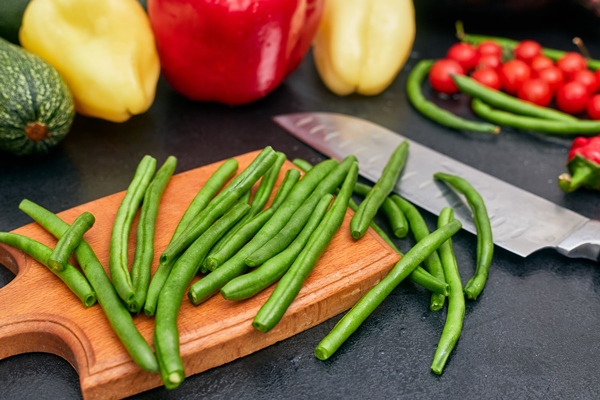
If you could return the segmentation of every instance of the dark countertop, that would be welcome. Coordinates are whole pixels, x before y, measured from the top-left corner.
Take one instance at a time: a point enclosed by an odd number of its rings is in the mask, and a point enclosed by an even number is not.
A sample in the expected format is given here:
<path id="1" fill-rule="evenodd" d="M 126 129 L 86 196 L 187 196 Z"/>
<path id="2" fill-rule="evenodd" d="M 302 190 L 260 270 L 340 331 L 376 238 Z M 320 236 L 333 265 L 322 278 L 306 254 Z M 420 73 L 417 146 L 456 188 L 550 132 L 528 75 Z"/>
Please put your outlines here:
<path id="1" fill-rule="evenodd" d="M 176 391 L 159 388 L 133 397 L 139 399 L 171 399 L 341 398 L 464 399 L 505 398 L 600 399 L 597 365 L 600 358 L 600 268 L 592 261 L 569 259 L 551 250 L 541 251 L 524 259 L 496 247 L 488 283 L 480 299 L 467 303 L 463 333 L 441 377 L 433 374 L 429 368 L 447 313 L 429 311 L 429 294 L 408 281 L 401 284 L 331 359 L 323 363 L 313 356 L 314 347 L 339 319 L 340 315 L 302 333 L 236 361 L 188 378 Z M 150 154 L 160 161 L 173 154 L 179 158 L 178 173 L 269 145 L 289 156 L 318 161 L 324 157 L 286 133 L 269 119 L 276 114 L 303 111 L 331 111 L 351 114 L 374 121 L 434 149 L 585 216 L 600 219 L 600 194 L 588 191 L 565 194 L 557 188 L 557 176 L 565 170 L 565 160 L 572 138 L 558 138 L 507 129 L 498 136 L 453 131 L 439 126 L 416 113 L 407 102 L 404 90 L 407 73 L 419 58 L 440 58 L 454 41 L 454 20 L 462 17 L 468 32 L 537 40 L 547 47 L 574 49 L 571 40 L 575 35 L 583 38 L 592 54 L 600 58 L 600 21 L 574 3 L 526 15 L 500 11 L 482 12 L 474 7 L 460 8 L 449 2 L 417 1 L 418 30 L 413 55 L 394 83 L 383 94 L 370 98 L 354 95 L 342 99 L 329 92 L 320 81 L 309 56 L 278 89 L 263 100 L 238 108 L 191 102 L 178 95 L 161 79 L 155 103 L 148 112 L 120 125 L 78 116 L 70 135 L 50 156 L 34 160 L 0 154 L 0 231 L 9 231 L 31 222 L 17 207 L 22 198 L 29 198 L 57 212 L 126 189 L 133 170 L 143 155 Z M 81 397 L 77 372 L 65 361 L 53 354 L 23 354 L 0 361 L 0 399 L 71 399 Z M 473 235 L 461 230 L 453 241 L 464 282 L 473 270 L 476 244 Z M 470 115 L 467 99 L 440 101 L 455 112 Z M 0 283 L 5 286 L 12 274 L 1 267 Z M 396 241 L 402 250 L 410 248 L 412 239 Z M 422 212 L 431 229 L 435 224 L 435 216 Z"/>

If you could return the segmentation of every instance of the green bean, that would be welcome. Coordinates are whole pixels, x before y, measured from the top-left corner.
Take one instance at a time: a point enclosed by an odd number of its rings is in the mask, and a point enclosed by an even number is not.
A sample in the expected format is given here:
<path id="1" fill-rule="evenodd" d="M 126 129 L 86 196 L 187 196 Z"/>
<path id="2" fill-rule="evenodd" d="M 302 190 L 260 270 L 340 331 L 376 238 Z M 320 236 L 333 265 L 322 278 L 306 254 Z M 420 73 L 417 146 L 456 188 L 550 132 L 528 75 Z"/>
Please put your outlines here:
<path id="1" fill-rule="evenodd" d="M 402 210 L 409 222 L 415 241 L 420 241 L 430 233 L 424 219 L 415 206 L 401 197 L 395 194 L 390 197 Z M 445 282 L 445 278 L 442 265 L 438 254 L 435 250 L 425 259 L 424 263 L 428 271 L 436 278 Z M 430 310 L 437 311 L 442 309 L 445 301 L 445 296 L 437 293 L 432 293 L 430 301 Z"/>
<path id="2" fill-rule="evenodd" d="M 491 224 L 484 201 L 480 194 L 474 189 L 472 185 L 463 178 L 453 175 L 439 172 L 434 174 L 434 178 L 442 181 L 449 185 L 455 190 L 465 196 L 473 214 L 477 236 L 477 265 L 474 275 L 469 279 L 464 288 L 464 292 L 467 296 L 467 298 L 473 300 L 477 298 L 484 288 L 488 275 L 493 255 L 494 247 Z"/>
<path id="3" fill-rule="evenodd" d="M 387 162 L 380 177 L 364 199 L 360 204 L 358 209 L 350 222 L 350 228 L 352 237 L 356 240 L 363 236 L 380 207 L 393 189 L 404 166 L 408 152 L 409 145 L 407 141 L 403 141 L 394 151 Z"/>
<path id="4" fill-rule="evenodd" d="M 234 175 L 238 168 L 238 160 L 230 158 L 220 165 L 198 192 L 188 207 L 180 220 L 172 237 L 170 243 L 174 241 L 185 229 L 189 224 L 208 204 L 229 179 Z M 144 311 L 146 315 L 153 316 L 155 312 L 159 294 L 163 286 L 167 279 L 175 260 L 171 260 L 167 262 L 160 262 L 150 282 L 147 292 L 147 296 L 144 305 Z"/>
<path id="5" fill-rule="evenodd" d="M 462 284 L 452 246 L 452 240 L 449 239 L 438 248 L 447 281 L 450 287 L 450 292 L 448 298 L 448 309 L 445 324 L 432 363 L 431 368 L 433 372 L 439 375 L 441 374 L 449 356 L 456 344 L 460 336 L 462 328 L 465 311 L 465 302 Z M 453 210 L 447 206 L 441 212 L 438 219 L 438 227 L 439 229 L 453 220 Z"/>
<path id="6" fill-rule="evenodd" d="M 154 256 L 154 242 L 156 221 L 159 207 L 162 196 L 173 174 L 177 164 L 177 159 L 170 155 L 165 162 L 157 172 L 145 193 L 136 233 L 137 237 L 136 246 L 132 267 L 130 273 L 135 294 L 133 300 L 129 303 L 125 303 L 131 312 L 138 313 L 144 305 L 147 294 L 151 272 L 151 268 Z"/>
<path id="7" fill-rule="evenodd" d="M 96 294 L 97 300 L 104 312 L 111 327 L 136 364 L 146 371 L 158 372 L 158 363 L 151 348 L 137 329 L 129 312 L 121 301 L 105 271 L 92 249 L 86 241 L 82 240 L 75 250 L 75 255 L 85 275 Z M 55 237 L 60 238 L 70 226 L 56 215 L 40 206 L 28 200 L 23 200 L 18 207 L 31 217 Z"/>
<path id="8" fill-rule="evenodd" d="M 273 237 L 245 259 L 245 263 L 250 266 L 256 266 L 260 265 L 270 258 L 282 251 L 291 243 L 298 234 L 312 213 L 315 207 L 324 194 L 331 193 L 343 182 L 352 164 L 356 160 L 356 156 L 348 156 L 332 171 L 323 179 L 310 195 L 294 213 L 284 227 Z"/>
<path id="9" fill-rule="evenodd" d="M 293 213 L 312 192 L 322 179 L 334 168 L 339 164 L 336 160 L 331 159 L 321 162 L 304 175 L 304 176 L 293 188 L 285 200 L 273 215 L 261 228 L 252 239 L 230 258 L 215 270 L 202 279 L 193 284 L 188 291 L 188 296 L 193 305 L 197 305 L 214 295 L 230 280 L 246 271 L 248 267 L 244 261 L 246 257 L 272 238 L 287 222 Z"/>
<path id="10" fill-rule="evenodd" d="M 421 89 L 423 81 L 425 80 L 435 60 L 420 60 L 415 66 L 410 73 L 407 82 L 407 95 L 410 102 L 416 110 L 428 118 L 440 124 L 454 129 L 461 130 L 496 134 L 500 132 L 500 127 L 489 123 L 465 119 L 439 107 L 432 102 L 427 100 L 423 94 Z"/>
<path id="11" fill-rule="evenodd" d="M 389 196 L 386 197 L 380 208 L 380 209 L 386 217 L 390 224 L 395 236 L 399 238 L 403 238 L 408 234 L 409 228 L 408 222 L 403 212 Z M 357 183 L 353 192 L 362 196 L 367 196 L 372 187 L 368 185 L 360 183 Z"/>
<path id="12" fill-rule="evenodd" d="M 500 109 L 522 115 L 534 117 L 547 120 L 570 122 L 577 121 L 577 119 L 571 115 L 546 107 L 542 107 L 526 101 L 522 100 L 503 92 L 489 88 L 479 83 L 468 76 L 458 75 L 454 75 L 452 78 L 461 92 L 483 101 L 491 105 Z"/>
<path id="13" fill-rule="evenodd" d="M 455 220 L 433 232 L 415 244 L 382 280 L 370 290 L 356 303 L 321 341 L 315 349 L 315 354 L 318 359 L 325 360 L 329 358 L 366 319 L 401 282 L 429 255 L 461 228 L 460 221 Z"/>
<path id="14" fill-rule="evenodd" d="M 600 131 L 600 121 L 586 120 L 578 120 L 570 122 L 554 121 L 517 115 L 504 111 L 492 109 L 490 106 L 479 99 L 473 97 L 472 106 L 474 112 L 481 117 L 494 122 L 517 129 L 535 131 L 546 133 L 566 135 L 597 135 Z"/>
<path id="15" fill-rule="evenodd" d="M 69 257 L 82 239 L 84 234 L 92 227 L 95 222 L 95 218 L 90 212 L 84 212 L 75 219 L 73 223 L 57 243 L 54 249 L 47 260 L 48 267 L 57 272 L 64 270 L 68 262 Z"/>
<path id="16" fill-rule="evenodd" d="M 179 334 L 177 324 L 177 318 L 185 290 L 196 274 L 204 258 L 213 244 L 250 209 L 250 205 L 240 201 L 228 211 L 223 217 L 219 219 L 190 245 L 182 255 L 177 260 L 160 294 L 157 306 L 155 322 L 154 339 L 162 379 L 167 389 L 172 389 L 178 386 L 185 378 L 184 368 L 180 353 L 179 342 Z"/>
<path id="17" fill-rule="evenodd" d="M 305 172 L 309 170 L 313 167 L 311 163 L 303 159 L 297 158 L 296 158 L 292 160 L 292 163 Z"/>
<path id="18" fill-rule="evenodd" d="M 0 232 L 0 242 L 7 244 L 19 249 L 32 257 L 47 268 L 66 284 L 66 285 L 82 302 L 85 307 L 90 307 L 96 303 L 96 295 L 86 278 L 73 266 L 67 262 L 60 271 L 50 267 L 48 260 L 52 253 L 52 249 L 45 245 L 31 238 L 21 235 L 12 233 Z"/>
<path id="19" fill-rule="evenodd" d="M 123 301 L 127 304 L 133 301 L 135 295 L 130 275 L 128 264 L 128 242 L 132 224 L 145 192 L 156 168 L 156 160 L 150 156 L 144 156 L 137 168 L 134 176 L 118 209 L 112 230 L 109 249 L 109 268 L 113 284 L 117 292 Z"/>
<path id="20" fill-rule="evenodd" d="M 234 253 L 244 246 L 261 228 L 273 215 L 287 197 L 300 178 L 299 170 L 291 169 L 286 172 L 284 180 L 278 190 L 274 199 L 269 208 L 260 212 L 242 226 L 228 238 L 228 241 L 217 247 L 218 244 L 222 242 L 223 238 L 215 245 L 216 249 L 212 249 L 207 256 L 204 265 L 205 269 L 212 271 L 217 268 L 224 262 L 233 256 Z"/>
<path id="21" fill-rule="evenodd" d="M 353 161 L 339 192 L 330 208 L 319 224 L 298 256 L 277 284 L 274 290 L 268 299 L 259 310 L 252 323 L 253 327 L 262 332 L 268 332 L 279 322 L 301 289 L 304 283 L 342 223 L 358 176 L 358 161 Z"/>
<path id="22" fill-rule="evenodd" d="M 168 246 L 161 255 L 160 262 L 167 262 L 172 260 L 176 257 L 184 250 L 209 227 L 215 220 L 221 216 L 245 193 L 252 188 L 254 184 L 271 166 L 277 157 L 276 153 L 271 146 L 266 146 L 255 158 L 248 167 L 237 176 L 218 194 L 214 197 L 204 210 L 197 214 L 184 231 L 172 242 Z"/>
<path id="23" fill-rule="evenodd" d="M 305 246 L 309 238 L 319 224 L 328 208 L 334 195 L 331 194 L 325 194 L 316 206 L 309 219 L 304 226 L 299 234 L 289 246 L 283 251 L 272 257 L 263 264 L 250 272 L 239 276 L 230 281 L 221 288 L 221 293 L 224 298 L 228 300 L 242 300 L 253 296 L 281 278 Z"/>

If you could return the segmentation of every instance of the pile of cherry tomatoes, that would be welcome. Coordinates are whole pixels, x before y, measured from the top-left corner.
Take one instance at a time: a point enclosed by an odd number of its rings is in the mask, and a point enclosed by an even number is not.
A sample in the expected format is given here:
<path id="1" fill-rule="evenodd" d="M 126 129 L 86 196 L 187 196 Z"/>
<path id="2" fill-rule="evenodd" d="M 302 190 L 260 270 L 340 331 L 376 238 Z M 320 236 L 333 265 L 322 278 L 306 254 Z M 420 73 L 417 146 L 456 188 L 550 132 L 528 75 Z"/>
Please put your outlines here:
<path id="1" fill-rule="evenodd" d="M 594 72 L 588 69 L 586 60 L 580 53 L 568 52 L 555 62 L 544 55 L 540 44 L 532 40 L 520 41 L 513 50 L 509 60 L 503 61 L 504 49 L 494 41 L 488 40 L 475 46 L 468 43 L 456 43 L 449 48 L 445 58 L 435 62 L 429 73 L 429 81 L 434 90 L 442 93 L 453 94 L 459 91 L 450 76 L 456 74 L 469 74 L 471 78 L 488 87 L 506 92 L 519 98 L 544 107 L 549 105 L 554 100 L 555 107 L 561 111 L 571 114 L 586 114 L 591 119 L 600 120 L 600 70 Z"/>

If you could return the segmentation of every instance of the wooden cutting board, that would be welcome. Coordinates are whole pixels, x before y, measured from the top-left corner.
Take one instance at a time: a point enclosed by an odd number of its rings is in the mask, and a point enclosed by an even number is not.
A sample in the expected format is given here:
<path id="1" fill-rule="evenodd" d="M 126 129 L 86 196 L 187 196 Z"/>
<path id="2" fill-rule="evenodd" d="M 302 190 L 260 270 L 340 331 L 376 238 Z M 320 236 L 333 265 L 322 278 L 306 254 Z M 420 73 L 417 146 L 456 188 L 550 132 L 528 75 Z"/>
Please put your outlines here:
<path id="1" fill-rule="evenodd" d="M 196 308 L 184 297 L 178 320 L 182 354 L 187 376 L 205 371 L 256 351 L 310 328 L 348 309 L 389 271 L 400 257 L 372 230 L 356 243 L 349 234 L 350 209 L 344 223 L 321 258 L 299 294 L 279 324 L 267 334 L 257 331 L 250 325 L 256 313 L 272 291 L 272 287 L 250 299 L 238 302 L 228 301 L 217 295 Z M 99 305 L 86 309 L 61 281 L 42 265 L 20 251 L 0 243 L 0 263 L 14 272 L 16 277 L 0 291 L 0 359 L 26 352 L 49 352 L 65 358 L 78 372 L 84 399 L 117 399 L 163 385 L 159 375 L 143 371 L 132 360 L 112 331 Z M 158 257 L 167 245 L 180 218 L 197 192 L 221 163 L 216 163 L 175 175 L 166 189 L 159 211 L 156 234 L 154 268 L 158 263 Z M 82 211 L 90 211 L 96 218 L 96 224 L 84 235 L 107 270 L 109 242 L 112 226 L 124 192 L 120 192 L 68 210 L 58 214 L 70 224 Z M 35 222 L 13 231 L 33 238 L 53 247 L 57 241 Z M 137 328 L 152 346 L 154 319 L 142 314 L 134 317 Z M 237 157 L 240 171 L 248 165 L 259 152 L 255 151 Z M 285 170 L 295 166 L 286 160 L 277 185 L 281 183 Z M 129 248 L 130 261 L 134 253 L 135 237 L 132 233 Z"/>

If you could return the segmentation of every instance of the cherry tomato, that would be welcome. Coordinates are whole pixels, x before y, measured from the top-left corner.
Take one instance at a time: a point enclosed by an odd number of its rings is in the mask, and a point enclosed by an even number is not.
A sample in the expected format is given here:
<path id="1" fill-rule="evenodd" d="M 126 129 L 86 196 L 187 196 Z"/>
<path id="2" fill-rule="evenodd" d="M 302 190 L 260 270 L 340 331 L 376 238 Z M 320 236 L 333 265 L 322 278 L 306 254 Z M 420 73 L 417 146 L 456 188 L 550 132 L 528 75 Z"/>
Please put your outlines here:
<path id="1" fill-rule="evenodd" d="M 516 59 L 521 60 L 529 64 L 536 57 L 542 54 L 542 49 L 541 45 L 537 42 L 532 40 L 525 40 L 518 43 L 514 48 L 513 53 Z"/>
<path id="2" fill-rule="evenodd" d="M 587 88 L 581 83 L 576 81 L 573 81 L 566 83 L 559 88 L 556 93 L 556 104 L 558 109 L 569 114 L 578 114 L 582 112 L 586 109 L 589 95 Z"/>
<path id="3" fill-rule="evenodd" d="M 492 89 L 499 90 L 501 87 L 500 77 L 495 69 L 487 67 L 488 68 L 480 68 L 475 70 L 471 75 L 472 79 Z"/>
<path id="4" fill-rule="evenodd" d="M 447 52 L 446 57 L 454 60 L 458 62 L 463 68 L 465 72 L 472 70 L 477 64 L 479 56 L 474 46 L 468 43 L 461 42 L 455 44 L 451 46 Z"/>
<path id="5" fill-rule="evenodd" d="M 572 81 L 577 81 L 582 83 L 587 88 L 590 95 L 594 94 L 598 89 L 598 83 L 597 78 L 595 73 L 587 69 L 586 69 L 575 72 L 572 77 Z"/>
<path id="6" fill-rule="evenodd" d="M 531 76 L 531 69 L 524 61 L 514 59 L 504 63 L 500 69 L 500 77 L 502 84 L 502 88 L 508 93 L 513 95 L 517 93 L 519 88 L 524 81 L 528 80 Z"/>
<path id="7" fill-rule="evenodd" d="M 488 54 L 480 56 L 478 63 L 477 68 L 491 68 L 495 70 L 499 70 L 499 69 L 502 64 L 501 58 L 499 56 L 490 54 Z"/>
<path id="8" fill-rule="evenodd" d="M 586 110 L 587 110 L 587 114 L 591 119 L 596 120 L 600 120 L 600 94 L 597 94 L 592 96 L 588 99 Z"/>
<path id="9" fill-rule="evenodd" d="M 450 59 L 440 59 L 433 64 L 429 73 L 429 81 L 434 90 L 443 93 L 450 94 L 457 93 L 458 89 L 455 84 L 451 76 L 453 74 L 464 75 L 465 73 L 463 68 L 457 61 Z"/>
<path id="10" fill-rule="evenodd" d="M 530 63 L 531 68 L 533 73 L 536 74 L 543 69 L 554 66 L 555 65 L 553 60 L 543 55 L 540 55 L 533 58 Z"/>
<path id="11" fill-rule="evenodd" d="M 583 70 L 587 68 L 587 63 L 585 59 L 581 54 L 573 52 L 568 52 L 560 58 L 557 62 L 557 66 L 562 70 L 565 75 L 566 80 L 571 80 L 574 73 L 578 71 Z"/>
<path id="12" fill-rule="evenodd" d="M 532 78 L 534 79 L 529 79 L 523 82 L 518 91 L 518 98 L 522 99 L 541 106 L 546 106 L 552 101 L 553 94 L 548 83 L 542 79 L 536 78 Z"/>
<path id="13" fill-rule="evenodd" d="M 544 80 L 549 84 L 550 88 L 553 93 L 557 91 L 559 87 L 563 85 L 565 81 L 564 74 L 561 69 L 556 66 L 552 66 L 544 69 L 537 72 L 537 77 Z"/>
<path id="14" fill-rule="evenodd" d="M 492 55 L 497 57 L 501 59 L 503 54 L 503 50 L 501 46 L 497 43 L 491 40 L 485 40 L 478 44 L 477 48 L 477 52 L 478 52 L 480 56 L 488 55 Z"/>

